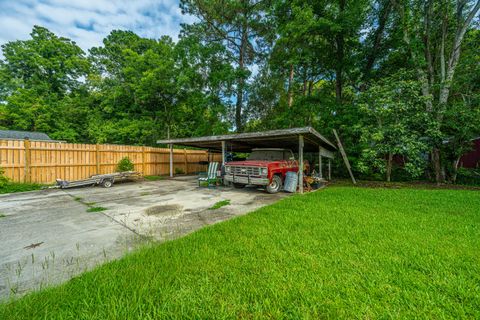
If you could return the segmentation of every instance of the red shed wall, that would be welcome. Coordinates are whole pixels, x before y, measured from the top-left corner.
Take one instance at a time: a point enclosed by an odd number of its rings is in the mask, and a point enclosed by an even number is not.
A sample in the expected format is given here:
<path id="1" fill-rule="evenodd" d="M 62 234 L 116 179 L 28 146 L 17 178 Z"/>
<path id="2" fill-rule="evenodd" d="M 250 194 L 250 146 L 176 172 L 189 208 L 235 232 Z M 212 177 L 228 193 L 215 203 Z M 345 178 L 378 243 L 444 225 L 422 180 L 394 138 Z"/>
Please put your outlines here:
<path id="1" fill-rule="evenodd" d="M 474 149 L 470 152 L 463 155 L 460 160 L 460 166 L 466 168 L 476 168 L 480 166 L 480 138 L 477 138 L 477 139 L 473 141 L 474 147 Z"/>

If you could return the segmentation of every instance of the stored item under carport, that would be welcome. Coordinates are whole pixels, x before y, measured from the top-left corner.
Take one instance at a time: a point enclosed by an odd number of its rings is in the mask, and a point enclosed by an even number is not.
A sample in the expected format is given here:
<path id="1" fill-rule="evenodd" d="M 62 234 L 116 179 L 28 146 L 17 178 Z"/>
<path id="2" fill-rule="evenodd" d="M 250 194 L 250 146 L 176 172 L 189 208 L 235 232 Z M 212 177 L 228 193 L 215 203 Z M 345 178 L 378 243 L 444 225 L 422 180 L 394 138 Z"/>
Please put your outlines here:
<path id="1" fill-rule="evenodd" d="M 286 175 L 284 187 L 284 191 L 292 193 L 295 193 L 297 189 L 298 183 L 298 173 L 296 172 L 294 172 L 290 171 L 292 172 L 287 172 Z"/>
<path id="2" fill-rule="evenodd" d="M 87 179 L 81 180 L 71 181 L 56 179 L 57 188 L 63 188 L 61 189 L 70 188 L 84 186 L 90 186 L 101 185 L 102 187 L 109 188 L 117 181 L 139 178 L 141 177 L 140 172 L 129 171 L 124 172 L 119 172 L 115 173 L 98 175 L 94 175 Z"/>

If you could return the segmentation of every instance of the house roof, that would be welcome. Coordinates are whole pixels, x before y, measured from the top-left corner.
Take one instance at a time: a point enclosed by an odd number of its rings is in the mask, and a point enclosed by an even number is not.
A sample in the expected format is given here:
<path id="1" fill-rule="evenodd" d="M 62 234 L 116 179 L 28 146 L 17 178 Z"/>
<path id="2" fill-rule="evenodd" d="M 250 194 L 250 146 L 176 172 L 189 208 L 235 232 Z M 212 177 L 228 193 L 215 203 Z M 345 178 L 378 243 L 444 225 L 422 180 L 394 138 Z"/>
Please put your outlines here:
<path id="1" fill-rule="evenodd" d="M 255 148 L 288 148 L 295 151 L 298 149 L 299 137 L 301 134 L 304 138 L 304 148 L 306 152 L 318 152 L 320 146 L 329 151 L 336 151 L 336 146 L 311 127 L 303 127 L 301 128 L 296 128 L 256 132 L 222 135 L 176 139 L 158 140 L 157 143 L 162 144 L 169 144 L 203 148 L 215 150 L 221 150 L 221 142 L 225 140 L 227 147 L 227 151 L 248 152 Z"/>
<path id="2" fill-rule="evenodd" d="M 15 140 L 21 140 L 25 139 L 36 140 L 45 140 L 49 141 L 52 140 L 48 135 L 42 132 L 30 132 L 26 131 L 4 130 L 0 130 L 0 139 Z"/>

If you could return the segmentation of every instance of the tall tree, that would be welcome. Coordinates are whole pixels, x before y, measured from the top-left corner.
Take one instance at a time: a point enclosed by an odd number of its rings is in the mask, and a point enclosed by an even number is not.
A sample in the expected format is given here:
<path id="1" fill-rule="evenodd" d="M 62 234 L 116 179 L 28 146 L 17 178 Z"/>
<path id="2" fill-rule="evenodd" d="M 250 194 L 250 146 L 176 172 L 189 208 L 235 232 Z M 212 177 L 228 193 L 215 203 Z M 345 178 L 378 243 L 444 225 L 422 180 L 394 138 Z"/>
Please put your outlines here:
<path id="1" fill-rule="evenodd" d="M 329 78 L 334 82 L 335 94 L 337 105 L 342 103 L 346 74 L 353 70 L 352 65 L 355 51 L 359 44 L 361 28 L 368 9 L 368 1 L 326 0 L 320 1 L 298 0 L 281 0 L 276 3 L 274 14 L 278 26 L 279 38 L 276 42 L 274 53 L 280 49 L 290 59 L 283 59 L 289 62 L 289 68 L 293 67 L 300 72 L 299 79 L 303 86 L 302 93 L 308 93 L 308 87 L 312 87 L 315 81 L 322 79 Z"/>
<path id="2" fill-rule="evenodd" d="M 251 73 L 248 68 L 256 61 L 263 47 L 264 36 L 268 33 L 268 26 L 265 22 L 265 12 L 268 7 L 269 1 L 265 0 L 250 0 L 234 1 L 212 0 L 180 0 L 180 6 L 183 12 L 197 17 L 200 21 L 189 25 L 184 25 L 183 30 L 184 34 L 195 34 L 198 36 L 202 36 L 202 40 L 208 43 L 213 42 L 220 43 L 228 48 L 232 60 L 236 66 L 236 81 L 235 110 L 234 114 L 236 131 L 240 132 L 243 130 L 244 122 L 242 115 L 242 110 L 244 106 L 246 84 Z"/>
<path id="3" fill-rule="evenodd" d="M 425 112 L 430 115 L 429 132 L 432 149 L 431 154 L 432 164 L 435 175 L 435 180 L 439 183 L 445 179 L 443 172 L 441 150 L 442 142 L 446 138 L 442 132 L 442 126 L 444 122 L 444 116 L 449 106 L 449 97 L 455 74 L 460 58 L 461 49 L 465 34 L 480 8 L 480 0 L 473 1 L 465 0 L 424 1 L 408 0 L 395 0 L 395 6 L 400 17 L 403 34 L 403 40 L 406 46 L 406 50 L 417 73 L 417 77 L 421 84 L 421 89 L 425 102 Z"/>
<path id="4" fill-rule="evenodd" d="M 83 113 L 82 106 L 77 108 L 70 103 L 79 95 L 84 95 L 84 79 L 89 73 L 90 65 L 83 51 L 72 40 L 57 36 L 44 27 L 34 26 L 29 40 L 9 42 L 2 46 L 4 58 L 0 65 L 0 97 L 4 102 L 0 125 L 12 129 L 45 131 L 55 138 L 74 140 L 82 139 L 82 134 L 78 132 L 80 128 L 73 129 L 69 124 L 69 115 Z"/>
<path id="5" fill-rule="evenodd" d="M 114 31 L 103 40 L 103 46 L 91 49 L 91 59 L 97 73 L 89 78 L 90 85 L 95 89 L 93 109 L 90 119 L 89 133 L 95 141 L 101 142 L 155 145 L 157 138 L 202 134 L 223 133 L 224 128 L 223 123 L 224 107 L 219 97 L 220 86 L 228 82 L 231 68 L 223 63 L 223 53 L 222 48 L 202 46 L 195 38 L 182 38 L 177 45 L 167 36 L 158 40 L 142 38 L 130 31 Z"/>

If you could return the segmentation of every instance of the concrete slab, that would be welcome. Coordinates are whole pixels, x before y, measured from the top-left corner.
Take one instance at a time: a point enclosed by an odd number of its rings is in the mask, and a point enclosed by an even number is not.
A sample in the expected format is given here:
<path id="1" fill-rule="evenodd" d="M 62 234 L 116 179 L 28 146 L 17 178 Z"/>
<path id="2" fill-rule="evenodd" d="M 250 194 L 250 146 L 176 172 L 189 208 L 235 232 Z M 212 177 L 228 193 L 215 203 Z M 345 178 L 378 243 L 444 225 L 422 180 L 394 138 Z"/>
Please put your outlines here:
<path id="1" fill-rule="evenodd" d="M 224 187 L 214 189 L 198 188 L 195 177 L 179 177 L 174 179 L 116 184 L 110 189 L 96 187 L 60 190 L 48 190 L 0 196 L 0 213 L 5 216 L 0 219 L 0 242 L 2 246 L 0 253 L 0 300 L 10 296 L 17 296 L 38 288 L 63 282 L 80 273 L 106 261 L 118 258 L 146 241 L 162 241 L 182 236 L 205 226 L 229 219 L 244 214 L 285 197 L 285 193 L 270 195 L 255 188 L 236 189 Z M 214 204 L 223 200 L 230 200 L 230 205 L 214 210 L 209 210 Z M 102 207 L 107 209 L 101 212 L 87 212 L 88 207 Z"/>

